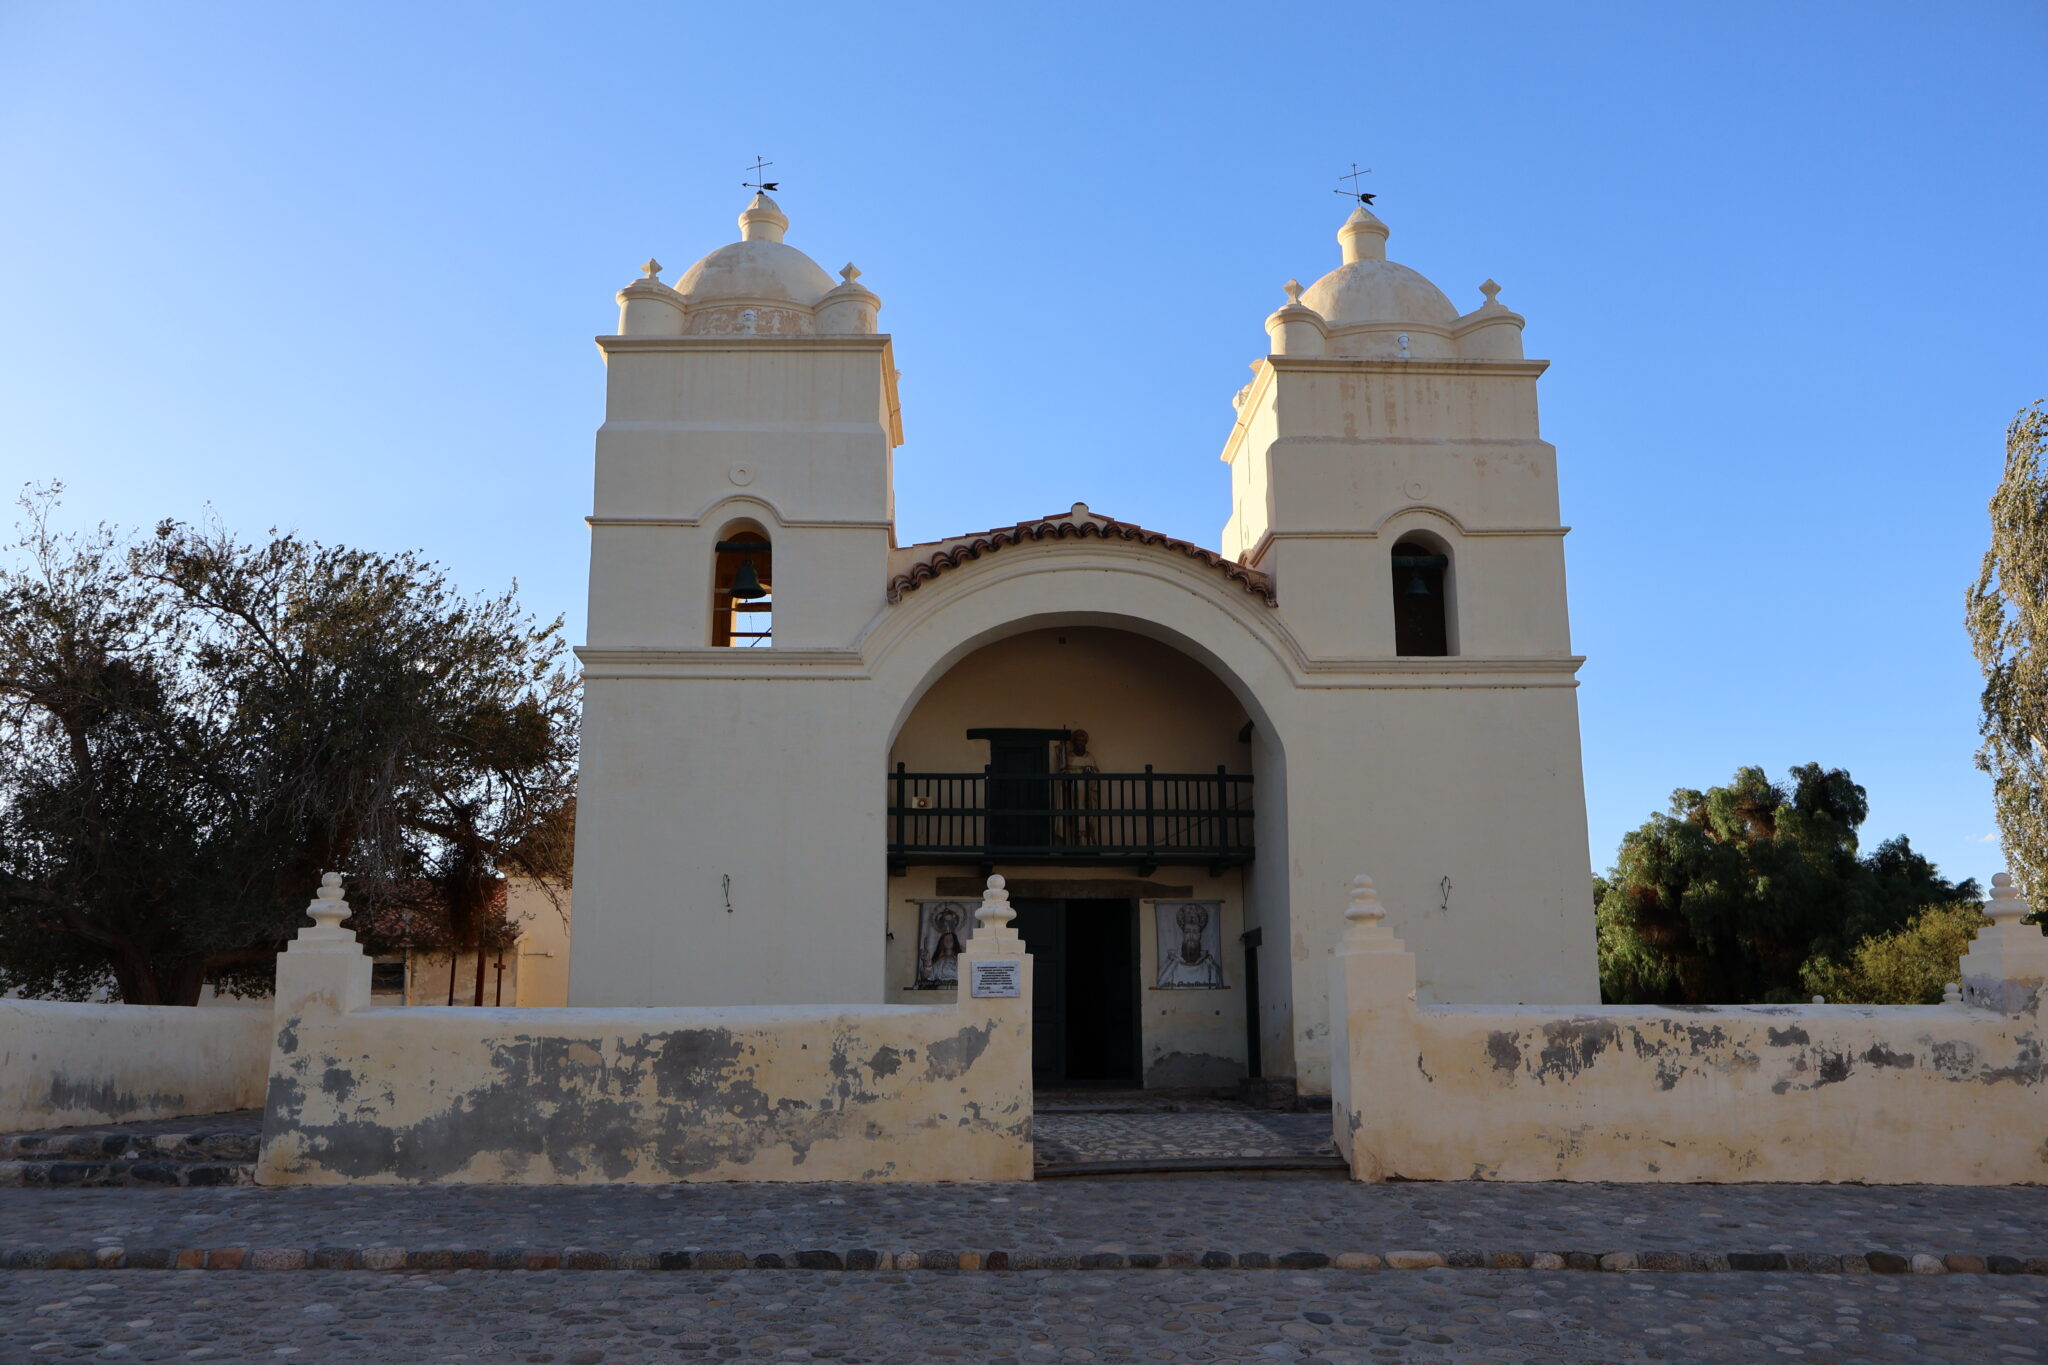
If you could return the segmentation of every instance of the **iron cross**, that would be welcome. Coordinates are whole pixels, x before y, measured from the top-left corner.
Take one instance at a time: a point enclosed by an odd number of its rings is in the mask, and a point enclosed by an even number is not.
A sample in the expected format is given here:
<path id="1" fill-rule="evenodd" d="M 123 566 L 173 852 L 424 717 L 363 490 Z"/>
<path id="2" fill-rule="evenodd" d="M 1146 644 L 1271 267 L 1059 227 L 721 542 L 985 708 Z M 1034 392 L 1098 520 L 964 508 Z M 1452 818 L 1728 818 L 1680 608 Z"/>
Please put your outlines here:
<path id="1" fill-rule="evenodd" d="M 1347 175 L 1340 175 L 1339 179 L 1351 181 L 1351 189 L 1337 189 L 1332 192 L 1356 199 L 1362 205 L 1371 205 L 1376 197 L 1373 193 L 1362 192 L 1358 187 L 1357 181 L 1364 175 L 1371 173 L 1371 168 L 1360 169 L 1356 163 L 1351 163 L 1351 172 Z"/>
<path id="2" fill-rule="evenodd" d="M 760 179 L 761 173 L 765 168 L 774 164 L 766 161 L 757 155 L 756 162 L 745 170 L 757 176 L 757 182 L 743 182 L 743 188 L 752 188 L 764 192 L 776 191 L 779 187 L 779 182 L 768 182 Z"/>

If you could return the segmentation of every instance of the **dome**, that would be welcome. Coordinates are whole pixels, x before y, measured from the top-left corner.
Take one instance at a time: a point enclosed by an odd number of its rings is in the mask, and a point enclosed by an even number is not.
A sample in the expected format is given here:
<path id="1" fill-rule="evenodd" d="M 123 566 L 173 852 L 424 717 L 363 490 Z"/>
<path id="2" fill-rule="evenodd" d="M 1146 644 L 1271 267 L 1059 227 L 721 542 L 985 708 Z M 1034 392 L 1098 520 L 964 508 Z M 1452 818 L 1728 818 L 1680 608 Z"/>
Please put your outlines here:
<path id="1" fill-rule="evenodd" d="M 727 300 L 751 302 L 788 302 L 810 309 L 835 286 L 829 275 L 805 254 L 781 241 L 788 220 L 769 196 L 759 193 L 739 218 L 743 240 L 718 248 L 691 266 L 673 286 L 693 307 Z"/>
<path id="2" fill-rule="evenodd" d="M 1419 272 L 1385 259 L 1386 225 L 1361 205 L 1346 222 L 1338 235 L 1345 262 L 1304 291 L 1299 302 L 1321 315 L 1331 330 L 1371 324 L 1427 324 L 1449 327 L 1461 316 L 1447 296 Z"/>

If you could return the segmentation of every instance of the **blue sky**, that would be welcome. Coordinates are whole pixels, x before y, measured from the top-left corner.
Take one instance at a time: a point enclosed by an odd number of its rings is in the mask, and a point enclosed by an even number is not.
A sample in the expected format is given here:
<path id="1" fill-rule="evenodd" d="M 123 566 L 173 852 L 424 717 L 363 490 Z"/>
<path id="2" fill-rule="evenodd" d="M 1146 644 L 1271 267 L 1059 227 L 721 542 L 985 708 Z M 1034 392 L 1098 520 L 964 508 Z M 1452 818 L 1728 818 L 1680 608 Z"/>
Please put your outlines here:
<path id="1" fill-rule="evenodd" d="M 793 242 L 831 269 L 857 261 L 897 339 L 908 440 L 898 457 L 900 536 L 907 541 L 1007 523 L 1079 501 L 1214 546 L 1227 509 L 1220 442 L 1281 283 L 1334 265 L 1338 171 L 1368 164 L 1394 258 L 1428 273 L 1464 309 L 1490 274 L 1552 368 L 1542 385 L 1545 434 L 1559 447 L 1595 869 L 1673 787 L 1724 781 L 1739 763 L 1844 765 L 1871 791 L 1866 843 L 1903 831 L 1954 876 L 1997 870 L 1987 781 L 1973 769 L 1978 679 L 1960 620 L 2011 413 L 2048 390 L 2048 328 L 2043 328 L 2047 9 L 2036 3 L 1115 5 L 135 4 L 11 0 L 0 17 L 0 477 L 68 483 L 67 517 L 144 524 L 214 506 L 231 526 L 433 553 L 475 589 L 518 580 L 529 606 L 581 627 L 591 440 L 603 377 L 590 337 L 614 324 L 613 293 L 651 252 L 675 271 L 733 236 L 744 163 L 772 158 Z"/>

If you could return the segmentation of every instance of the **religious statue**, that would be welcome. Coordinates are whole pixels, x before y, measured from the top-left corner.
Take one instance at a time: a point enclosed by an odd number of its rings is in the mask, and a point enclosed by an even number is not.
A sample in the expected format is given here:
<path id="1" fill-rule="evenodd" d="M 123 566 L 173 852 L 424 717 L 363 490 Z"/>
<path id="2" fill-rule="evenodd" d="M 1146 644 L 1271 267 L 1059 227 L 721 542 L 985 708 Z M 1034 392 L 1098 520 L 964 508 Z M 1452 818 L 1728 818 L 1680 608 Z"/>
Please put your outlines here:
<path id="1" fill-rule="evenodd" d="M 1089 751 L 1089 733 L 1085 730 L 1077 729 L 1070 732 L 1062 748 L 1061 775 L 1077 779 L 1059 783 L 1059 805 L 1064 811 L 1085 812 L 1099 811 L 1103 803 L 1102 783 L 1091 779 L 1100 773 L 1100 768 Z M 1101 842 L 1098 816 L 1091 814 L 1067 814 L 1060 817 L 1058 844 L 1069 847 L 1097 845 Z"/>
<path id="2" fill-rule="evenodd" d="M 1220 959 L 1220 933 L 1216 905 L 1211 902 L 1162 902 L 1158 904 L 1158 964 L 1157 988 L 1214 989 L 1225 987 Z"/>
<path id="3" fill-rule="evenodd" d="M 933 989 L 957 985 L 959 977 L 958 958 L 963 950 L 963 943 L 959 932 L 964 922 L 964 910 L 958 902 L 927 902 L 923 904 L 919 936 L 918 989 Z"/>

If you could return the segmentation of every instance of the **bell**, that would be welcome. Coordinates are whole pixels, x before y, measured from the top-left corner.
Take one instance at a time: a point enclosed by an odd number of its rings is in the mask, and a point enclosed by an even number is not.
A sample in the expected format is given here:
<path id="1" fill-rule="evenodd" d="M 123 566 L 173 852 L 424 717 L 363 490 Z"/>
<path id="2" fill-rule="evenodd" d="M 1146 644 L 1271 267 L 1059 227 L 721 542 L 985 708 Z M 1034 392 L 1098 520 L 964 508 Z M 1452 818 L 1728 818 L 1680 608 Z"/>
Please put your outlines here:
<path id="1" fill-rule="evenodd" d="M 763 598 L 769 595 L 768 589 L 762 585 L 753 565 L 751 557 L 742 558 L 730 595 L 737 600 L 751 600 Z"/>
<path id="2" fill-rule="evenodd" d="M 1406 590 L 1406 595 L 1413 597 L 1427 597 L 1432 595 L 1427 582 L 1422 573 L 1418 571 L 1412 575 L 1411 581 Z"/>

